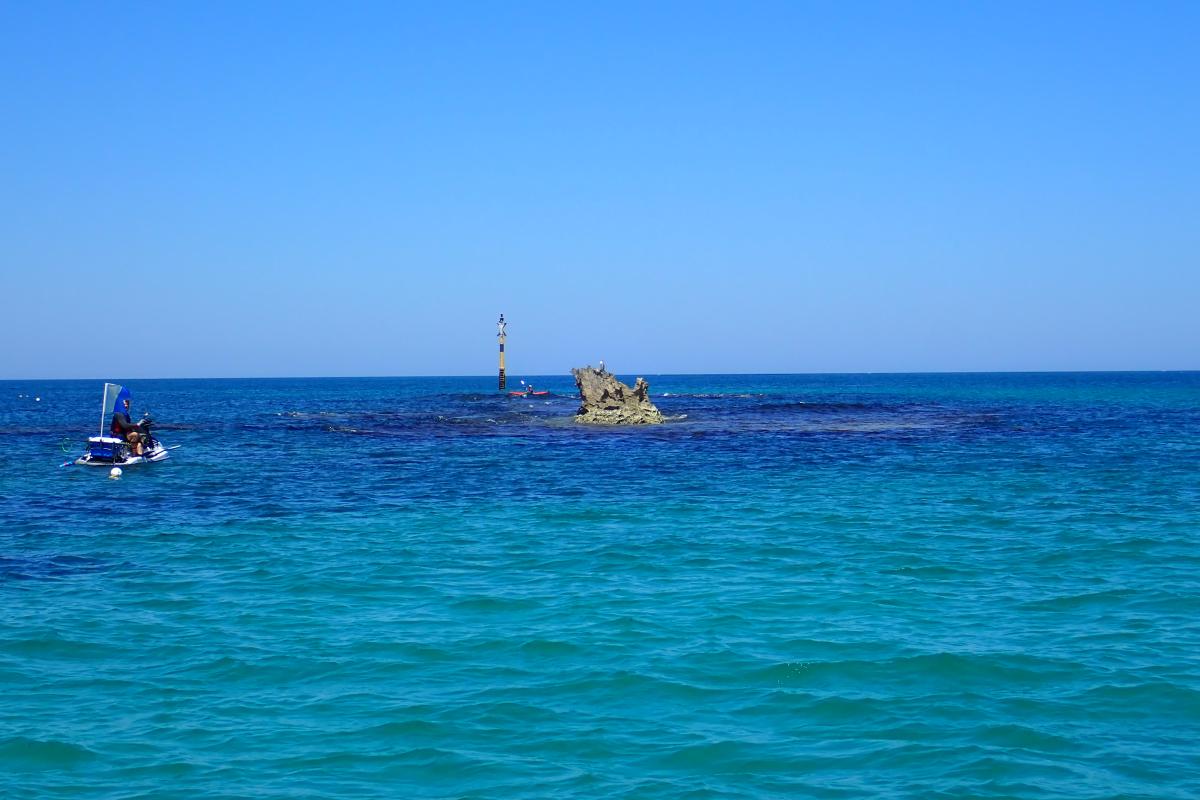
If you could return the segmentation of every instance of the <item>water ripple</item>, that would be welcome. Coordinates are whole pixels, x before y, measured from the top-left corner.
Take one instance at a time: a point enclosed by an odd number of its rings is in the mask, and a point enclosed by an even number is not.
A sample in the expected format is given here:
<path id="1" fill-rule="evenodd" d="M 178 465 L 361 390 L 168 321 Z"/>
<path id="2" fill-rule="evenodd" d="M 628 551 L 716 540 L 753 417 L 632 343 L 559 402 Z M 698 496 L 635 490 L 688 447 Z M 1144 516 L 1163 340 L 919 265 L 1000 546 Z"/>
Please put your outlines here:
<path id="1" fill-rule="evenodd" d="M 632 431 L 575 427 L 570 378 L 534 378 L 556 394 L 536 403 L 497 396 L 479 379 L 144 381 L 134 395 L 153 399 L 164 439 L 185 445 L 171 461 L 111 481 L 98 471 L 59 467 L 61 438 L 91 432 L 96 386 L 87 381 L 38 385 L 41 409 L 17 399 L 36 387 L 0 383 L 0 435 L 19 468 L 0 472 L 0 686 L 0 794 L 7 797 L 130 797 L 863 798 L 867 797 L 1190 798 L 1200 796 L 1195 742 L 1200 730 L 1200 565 L 1197 548 L 1200 375 L 649 376 L 668 425 Z"/>

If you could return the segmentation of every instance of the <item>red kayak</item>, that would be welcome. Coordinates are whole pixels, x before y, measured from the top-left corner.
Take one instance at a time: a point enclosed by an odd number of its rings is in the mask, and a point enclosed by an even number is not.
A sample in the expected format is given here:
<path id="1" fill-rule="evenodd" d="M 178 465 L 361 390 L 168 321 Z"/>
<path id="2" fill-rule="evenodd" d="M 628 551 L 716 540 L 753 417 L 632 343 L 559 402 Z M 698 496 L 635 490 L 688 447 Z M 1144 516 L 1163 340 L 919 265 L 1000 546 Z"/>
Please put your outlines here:
<path id="1" fill-rule="evenodd" d="M 510 397 L 537 396 L 545 396 L 551 393 L 548 391 L 544 390 L 540 391 L 529 392 L 525 391 L 517 392 L 510 392 L 508 393 Z"/>

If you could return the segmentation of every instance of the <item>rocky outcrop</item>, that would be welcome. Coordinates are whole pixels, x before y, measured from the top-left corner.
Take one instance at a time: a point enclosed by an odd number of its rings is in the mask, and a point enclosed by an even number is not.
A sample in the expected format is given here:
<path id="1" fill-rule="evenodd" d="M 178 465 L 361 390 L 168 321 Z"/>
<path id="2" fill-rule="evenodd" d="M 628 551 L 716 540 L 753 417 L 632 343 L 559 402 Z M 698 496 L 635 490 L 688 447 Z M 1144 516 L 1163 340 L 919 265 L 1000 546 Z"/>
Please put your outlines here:
<path id="1" fill-rule="evenodd" d="M 576 422 L 612 425 L 658 424 L 663 422 L 663 416 L 648 398 L 649 385 L 640 376 L 632 388 L 620 382 L 603 367 L 597 369 L 589 366 L 570 370 L 579 389 L 582 403 L 576 415 Z"/>

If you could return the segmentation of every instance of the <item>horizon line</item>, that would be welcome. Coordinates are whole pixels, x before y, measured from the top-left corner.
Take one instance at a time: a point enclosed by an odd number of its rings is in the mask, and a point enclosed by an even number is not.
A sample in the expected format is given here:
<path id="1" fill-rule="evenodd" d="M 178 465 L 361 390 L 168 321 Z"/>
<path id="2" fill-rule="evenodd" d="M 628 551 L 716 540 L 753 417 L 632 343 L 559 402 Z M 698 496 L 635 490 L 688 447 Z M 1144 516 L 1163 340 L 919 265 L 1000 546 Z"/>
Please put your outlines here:
<path id="1" fill-rule="evenodd" d="M 1037 369 L 1033 370 L 965 370 L 869 371 L 759 372 L 676 372 L 609 371 L 614 375 L 627 375 L 665 377 L 728 376 L 862 376 L 879 375 L 888 376 L 911 375 L 1011 375 L 1056 374 L 1069 375 L 1104 374 L 1195 373 L 1200 369 L 1128 369 L 1072 370 Z M 430 374 L 410 375 L 289 375 L 277 376 L 229 375 L 214 376 L 166 376 L 119 378 L 128 381 L 193 380 L 372 380 L 399 379 L 497 379 L 497 374 L 481 374 L 434 375 Z M 1 382 L 62 381 L 110 381 L 114 378 L 88 376 L 84 377 L 44 377 L 0 378 Z M 526 377 L 546 378 L 569 377 L 571 373 L 521 373 Z"/>

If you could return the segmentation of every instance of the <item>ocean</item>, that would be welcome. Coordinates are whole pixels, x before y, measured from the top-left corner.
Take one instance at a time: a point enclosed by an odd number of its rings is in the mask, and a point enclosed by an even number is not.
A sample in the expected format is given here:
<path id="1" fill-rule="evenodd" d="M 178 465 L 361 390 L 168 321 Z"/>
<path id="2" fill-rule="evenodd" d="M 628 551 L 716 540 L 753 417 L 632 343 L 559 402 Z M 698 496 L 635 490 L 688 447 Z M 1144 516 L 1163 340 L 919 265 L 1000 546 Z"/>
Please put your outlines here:
<path id="1" fill-rule="evenodd" d="M 648 376 L 653 400 L 671 421 L 661 426 L 603 430 L 570 422 L 578 402 L 570 376 L 533 377 L 549 398 L 501 397 L 492 378 L 129 380 L 135 417 L 149 406 L 172 459 L 109 479 L 105 469 L 61 467 L 99 427 L 101 381 L 0 381 L 0 609 L 0 795 L 6 798 L 992 798 L 1200 798 L 1200 373 Z"/>

